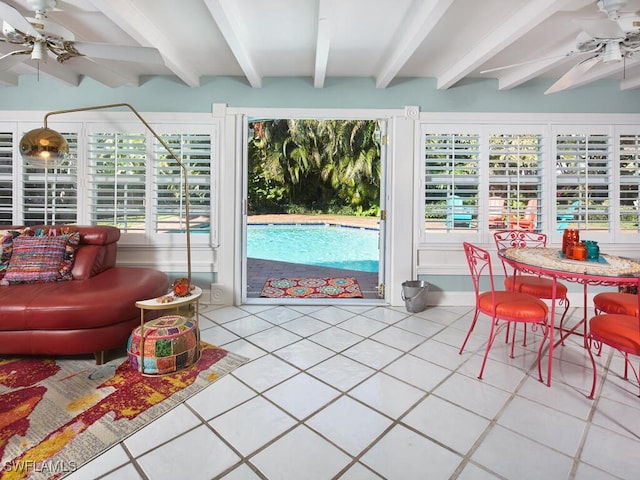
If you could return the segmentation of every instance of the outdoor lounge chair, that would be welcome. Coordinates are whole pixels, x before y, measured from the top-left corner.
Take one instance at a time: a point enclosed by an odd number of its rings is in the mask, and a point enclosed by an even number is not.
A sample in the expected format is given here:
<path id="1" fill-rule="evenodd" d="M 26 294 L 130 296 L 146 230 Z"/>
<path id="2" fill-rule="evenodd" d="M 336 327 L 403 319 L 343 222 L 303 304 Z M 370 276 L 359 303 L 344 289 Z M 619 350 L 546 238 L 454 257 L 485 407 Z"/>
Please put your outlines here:
<path id="1" fill-rule="evenodd" d="M 574 220 L 575 216 L 575 211 L 580 204 L 580 200 L 575 200 L 571 205 L 566 211 L 566 213 L 560 214 L 557 215 L 557 222 L 558 220 L 557 229 L 558 232 L 563 232 L 567 228 L 570 221 Z"/>
<path id="2" fill-rule="evenodd" d="M 505 207 L 504 209 L 505 202 L 504 198 L 500 197 L 489 197 L 488 216 L 488 220 L 489 228 L 504 228 L 506 224 L 505 219 Z"/>
<path id="3" fill-rule="evenodd" d="M 470 228 L 473 217 L 471 209 L 463 205 L 463 198 L 456 195 L 450 195 L 447 200 L 447 216 L 446 225 L 449 230 L 457 226 L 462 226 Z"/>
<path id="4" fill-rule="evenodd" d="M 537 213 L 537 199 L 530 199 L 527 204 L 523 217 L 519 217 L 515 215 L 511 215 L 509 221 L 509 230 L 523 230 L 534 231 L 536 227 Z"/>

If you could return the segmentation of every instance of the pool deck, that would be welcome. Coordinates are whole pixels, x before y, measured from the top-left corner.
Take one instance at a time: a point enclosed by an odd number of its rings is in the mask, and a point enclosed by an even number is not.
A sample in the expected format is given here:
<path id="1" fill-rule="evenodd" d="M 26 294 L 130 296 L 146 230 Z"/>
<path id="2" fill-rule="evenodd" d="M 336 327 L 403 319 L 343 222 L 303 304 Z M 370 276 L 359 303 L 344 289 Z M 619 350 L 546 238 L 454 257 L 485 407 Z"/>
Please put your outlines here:
<path id="1" fill-rule="evenodd" d="M 251 215 L 247 217 L 247 224 L 312 224 L 325 223 L 325 224 L 367 228 L 378 228 L 380 220 L 376 217 L 361 217 L 349 216 L 327 215 L 308 215 L 286 214 L 270 214 L 266 215 Z"/>
<path id="2" fill-rule="evenodd" d="M 252 258 L 247 258 L 247 298 L 259 298 L 263 286 L 268 278 L 273 277 L 303 278 L 355 277 L 359 285 L 365 299 L 377 299 L 378 273 L 348 270 L 258 259 Z M 291 215 L 287 214 L 277 215 L 250 215 L 247 220 L 247 224 L 314 224 L 323 223 L 333 225 L 339 225 L 364 228 L 378 228 L 379 219 L 372 217 L 360 217 L 325 215 Z M 297 299 L 286 299 L 294 301 Z"/>

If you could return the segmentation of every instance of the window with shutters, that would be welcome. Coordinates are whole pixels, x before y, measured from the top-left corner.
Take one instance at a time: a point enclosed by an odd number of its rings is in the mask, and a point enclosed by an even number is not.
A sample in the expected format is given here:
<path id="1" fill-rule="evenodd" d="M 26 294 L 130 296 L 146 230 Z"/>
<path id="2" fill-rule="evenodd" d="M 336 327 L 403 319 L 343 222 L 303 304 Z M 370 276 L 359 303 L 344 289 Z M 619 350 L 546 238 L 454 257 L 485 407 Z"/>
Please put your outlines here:
<path id="1" fill-rule="evenodd" d="M 137 123 L 87 121 L 66 124 L 65 128 L 56 128 L 67 140 L 71 153 L 63 165 L 49 169 L 35 168 L 25 163 L 17 153 L 22 133 L 42 125 L 29 122 L 0 123 L 0 225 L 23 225 L 72 223 L 116 226 L 123 232 L 120 241 L 126 244 L 179 244 L 184 241 L 186 210 L 182 169 L 150 131 Z M 192 243 L 215 246 L 218 232 L 210 220 L 213 200 L 212 186 L 214 154 L 213 147 L 218 128 L 208 120 L 197 122 L 162 122 L 153 125 L 155 130 L 186 167 L 188 174 L 190 222 L 192 233 L 207 233 L 192 237 Z"/>
<path id="2" fill-rule="evenodd" d="M 584 133 L 577 131 L 565 131 L 555 134 L 556 164 L 555 168 L 556 190 L 557 229 L 574 228 L 584 231 L 607 233 L 612 227 L 611 205 L 613 180 L 612 173 L 613 158 L 612 137 L 607 133 Z"/>
<path id="3" fill-rule="evenodd" d="M 95 126 L 89 136 L 88 155 L 89 214 L 91 223 L 115 225 L 125 234 L 145 234 L 157 241 L 155 234 L 184 234 L 186 213 L 183 170 L 162 144 L 149 132 L 109 132 L 99 126 Z M 188 176 L 190 224 L 192 232 L 210 232 L 212 139 L 209 127 L 191 129 L 187 126 L 181 126 L 171 133 L 158 133 L 162 139 L 181 162 L 185 165 Z M 163 124 L 163 129 L 171 132 L 171 127 Z"/>
<path id="4" fill-rule="evenodd" d="M 124 233 L 146 233 L 146 190 L 147 152 L 146 135 L 142 133 L 102 132 L 94 132 L 89 135 L 88 156 L 88 192 L 90 223 L 96 225 L 112 225 L 118 227 Z"/>
<path id="5" fill-rule="evenodd" d="M 619 224 L 619 230 L 622 234 L 635 233 L 640 231 L 640 134 L 622 134 L 619 138 L 619 157 L 618 170 L 620 186 L 619 189 L 619 205 L 620 207 L 618 216 Z"/>
<path id="6" fill-rule="evenodd" d="M 428 131 L 424 132 L 424 202 L 425 232 L 466 232 L 477 228 L 478 208 L 479 160 L 479 135 L 472 132 L 468 133 L 443 129 L 439 132 Z"/>
<path id="7" fill-rule="evenodd" d="M 0 131 L 0 225 L 9 225 L 13 224 L 13 147 L 13 133 L 9 131 Z"/>
<path id="8" fill-rule="evenodd" d="M 35 168 L 21 161 L 22 175 L 22 221 L 23 225 L 77 223 L 78 219 L 77 186 L 77 133 L 60 132 L 67 141 L 69 148 L 69 156 L 61 166 L 50 169 Z"/>
<path id="9" fill-rule="evenodd" d="M 538 133 L 491 133 L 488 139 L 489 164 L 488 187 L 489 200 L 488 223 L 489 229 L 519 228 L 540 231 L 544 221 L 542 205 L 543 173 L 543 136 Z"/>
<path id="10" fill-rule="evenodd" d="M 163 139 L 185 166 L 188 172 L 189 204 L 192 231 L 203 232 L 210 232 L 211 172 L 211 134 L 179 133 L 161 135 Z M 155 173 L 154 204 L 156 208 L 154 218 L 154 228 L 156 232 L 183 232 L 185 228 L 184 187 L 182 169 L 169 154 L 163 146 L 156 140 L 154 145 L 156 160 L 154 167 Z"/>
<path id="11" fill-rule="evenodd" d="M 451 126 L 447 133 L 430 133 L 435 130 L 430 127 L 423 128 L 424 174 L 425 234 L 445 233 L 472 234 L 493 229 L 518 228 L 539 231 L 544 227 L 545 215 L 543 207 L 544 165 L 544 135 L 539 127 L 534 129 L 495 126 L 471 127 Z"/>

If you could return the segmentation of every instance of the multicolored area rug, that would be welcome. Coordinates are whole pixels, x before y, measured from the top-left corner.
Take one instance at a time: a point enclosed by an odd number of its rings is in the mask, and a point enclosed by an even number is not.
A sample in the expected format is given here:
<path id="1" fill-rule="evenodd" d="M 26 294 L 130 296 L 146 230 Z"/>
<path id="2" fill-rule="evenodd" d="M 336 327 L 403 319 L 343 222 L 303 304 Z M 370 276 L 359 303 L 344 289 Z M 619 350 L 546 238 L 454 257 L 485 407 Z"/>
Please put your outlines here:
<path id="1" fill-rule="evenodd" d="M 0 358 L 0 479 L 58 479 L 70 473 L 198 392 L 211 383 L 245 363 L 248 359 L 203 342 L 201 358 L 194 366 L 170 375 L 151 377 L 142 375 L 130 367 L 128 360 L 119 359 L 99 366 L 92 359 Z"/>
<path id="2" fill-rule="evenodd" d="M 333 278 L 269 278 L 265 283 L 261 292 L 261 297 L 274 298 L 282 298 L 286 297 L 293 298 L 362 298 L 362 293 L 356 279 L 352 277 L 335 277 Z"/>

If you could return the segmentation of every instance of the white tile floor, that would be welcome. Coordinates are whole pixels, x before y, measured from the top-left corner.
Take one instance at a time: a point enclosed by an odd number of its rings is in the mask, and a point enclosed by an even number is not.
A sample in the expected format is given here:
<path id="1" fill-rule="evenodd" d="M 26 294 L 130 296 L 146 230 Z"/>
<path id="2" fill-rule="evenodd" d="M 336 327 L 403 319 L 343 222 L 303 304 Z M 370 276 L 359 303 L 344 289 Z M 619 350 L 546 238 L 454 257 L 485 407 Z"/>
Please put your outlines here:
<path id="1" fill-rule="evenodd" d="M 608 366 L 606 382 L 600 382 L 596 401 L 585 398 L 591 383 L 591 365 L 578 337 L 556 350 L 552 387 L 538 382 L 536 364 L 537 337 L 530 333 L 528 347 L 517 346 L 515 359 L 510 359 L 502 336 L 493 347 L 483 381 L 477 379 L 488 323 L 482 316 L 463 356 L 457 353 L 472 317 L 472 307 L 438 307 L 413 315 L 400 308 L 362 306 L 294 307 L 255 306 L 203 308 L 201 323 L 202 339 L 253 359 L 68 477 L 70 479 L 243 479 L 403 479 L 637 479 L 640 475 L 640 401 L 637 388 L 621 379 L 622 357 L 606 349 L 599 361 L 599 374 Z M 572 322 L 583 314 L 581 308 L 572 311 Z"/>

